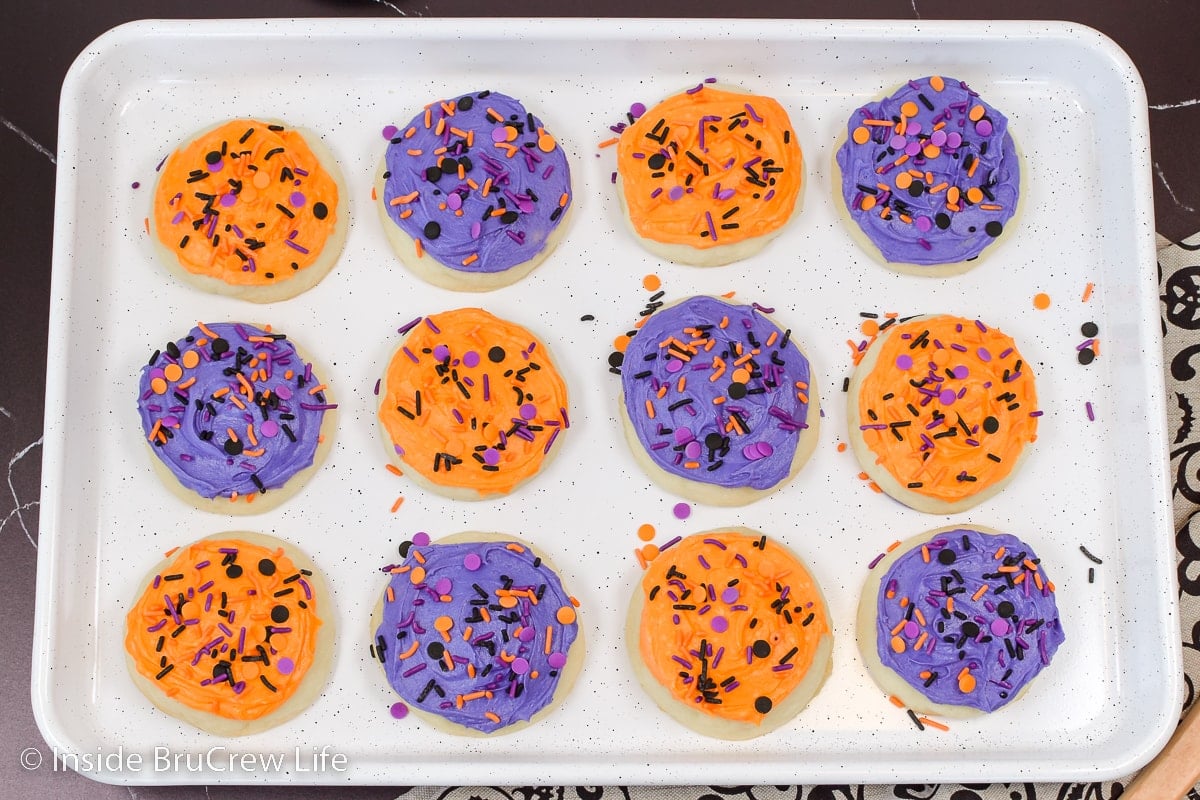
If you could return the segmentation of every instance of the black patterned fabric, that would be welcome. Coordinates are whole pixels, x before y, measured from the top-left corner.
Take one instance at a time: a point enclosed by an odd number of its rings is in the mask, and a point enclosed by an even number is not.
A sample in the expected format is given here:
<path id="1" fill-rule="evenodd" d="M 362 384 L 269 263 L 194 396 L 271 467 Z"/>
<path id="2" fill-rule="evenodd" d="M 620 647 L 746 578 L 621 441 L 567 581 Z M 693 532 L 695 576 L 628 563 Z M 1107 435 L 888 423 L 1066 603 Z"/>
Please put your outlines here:
<path id="1" fill-rule="evenodd" d="M 1178 244 L 1159 239 L 1158 259 L 1167 392 L 1168 433 L 1171 440 L 1171 460 L 1181 610 L 1180 619 L 1186 691 L 1181 713 L 1190 709 L 1200 684 L 1200 512 L 1200 425 L 1195 417 L 1200 411 L 1200 233 Z M 726 800 L 1013 800 L 1110 800 L 1121 796 L 1130 779 L 1092 783 L 1052 784 L 1045 783 L 876 785 L 627 787 L 550 787 L 546 786 L 414 788 L 400 794 L 406 800 Z M 1200 800 L 1200 786 L 1188 793 L 1187 800 Z"/>

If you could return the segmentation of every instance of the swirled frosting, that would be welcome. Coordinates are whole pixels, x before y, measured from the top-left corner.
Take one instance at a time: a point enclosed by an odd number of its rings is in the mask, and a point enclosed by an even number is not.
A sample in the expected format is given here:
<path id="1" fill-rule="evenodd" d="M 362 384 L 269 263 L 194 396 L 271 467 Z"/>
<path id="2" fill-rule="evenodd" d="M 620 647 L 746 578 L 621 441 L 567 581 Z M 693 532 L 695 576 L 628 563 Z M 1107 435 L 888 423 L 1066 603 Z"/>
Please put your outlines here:
<path id="1" fill-rule="evenodd" d="M 388 127 L 384 130 L 390 141 L 384 157 L 384 190 L 381 200 L 391 221 L 419 243 L 419 249 L 445 266 L 465 273 L 498 273 L 528 261 L 542 251 L 551 232 L 559 225 L 572 200 L 569 165 L 564 151 L 540 120 L 514 99 L 498 92 L 483 91 L 429 104 L 403 128 Z"/>
<path id="2" fill-rule="evenodd" d="M 155 191 L 153 211 L 157 236 L 164 247 L 174 252 L 181 266 L 191 273 L 219 279 L 236 286 L 261 286 L 285 281 L 314 264 L 338 223 L 339 188 L 334 165 L 321 163 L 300 132 L 260 120 L 238 118 L 204 133 L 171 154 L 163 164 Z"/>
<path id="3" fill-rule="evenodd" d="M 400 564 L 385 569 L 390 575 L 380 622 L 372 646 L 375 657 L 382 663 L 390 684 L 406 703 L 461 725 L 489 734 L 520 721 L 527 721 L 552 702 L 571 649 L 580 636 L 574 600 L 566 593 L 558 576 L 527 547 L 514 541 L 478 541 L 435 544 L 406 543 L 406 556 Z"/>
<path id="4" fill-rule="evenodd" d="M 391 358 L 382 382 L 378 414 L 383 431 L 398 461 L 432 483 L 451 489 L 472 489 L 482 496 L 506 494 L 538 472 L 570 425 L 567 388 L 546 347 L 525 328 L 477 308 L 463 308 L 417 318 L 402 328 L 407 337 Z"/>
<path id="5" fill-rule="evenodd" d="M 702 85 L 661 101 L 620 134 L 617 163 L 629 219 L 639 235 L 660 242 L 706 249 L 735 243 L 776 232 L 789 220 L 795 208 L 803 179 L 802 154 L 786 112 L 776 99 Z"/>
<path id="6" fill-rule="evenodd" d="M 175 552 L 172 562 L 156 575 L 128 613 L 125 646 L 139 674 L 156 683 L 167 696 L 191 708 L 238 720 L 254 720 L 279 709 L 296 691 L 313 665 L 317 633 L 322 623 L 316 611 L 326 598 L 315 596 L 310 571 L 298 568 L 282 547 L 268 547 L 234 538 L 203 539 Z"/>
<path id="7" fill-rule="evenodd" d="M 922 694 L 938 704 L 969 706 L 989 713 L 1011 701 L 1050 661 L 1065 638 L 1055 601 L 1054 588 L 1032 548 L 1013 535 L 962 528 L 936 532 L 930 540 L 899 555 L 883 575 L 877 602 L 876 647 L 881 661 Z"/>
<path id="8" fill-rule="evenodd" d="M 280 488 L 297 473 L 313 464 L 325 413 L 337 406 L 327 401 L 326 388 L 284 335 L 244 323 L 200 323 L 185 337 L 155 351 L 140 377 L 138 409 L 144 432 L 156 455 L 185 487 L 205 498 L 246 496 Z"/>
<path id="9" fill-rule="evenodd" d="M 710 296 L 695 296 L 655 311 L 627 345 L 621 369 L 623 401 L 637 438 L 655 464 L 673 475 L 724 487 L 770 488 L 788 477 L 800 432 L 808 426 L 810 363 L 789 336 L 761 313 L 761 307 L 731 304 Z"/>
<path id="10" fill-rule="evenodd" d="M 677 700 L 713 717 L 757 724 L 800 684 L 814 663 L 820 640 L 831 632 L 821 592 L 807 569 L 789 550 L 769 538 L 736 531 L 715 531 L 688 536 L 659 554 L 649 566 L 639 586 L 644 602 L 638 630 L 638 648 L 652 676 Z"/>
<path id="11" fill-rule="evenodd" d="M 1033 372 L 1010 336 L 981 322 L 946 314 L 899 322 L 884 329 L 867 354 L 875 357 L 873 370 L 861 377 L 857 397 L 858 419 L 851 419 L 876 462 L 862 465 L 869 471 L 884 469 L 905 489 L 936 502 L 959 503 L 1010 478 L 1024 447 L 1036 439 L 1040 415 Z"/>
<path id="12" fill-rule="evenodd" d="M 835 156 L 842 175 L 842 196 L 853 220 L 880 250 L 885 261 L 921 265 L 951 264 L 975 258 L 1000 235 L 1016 211 L 1020 185 L 1018 158 L 1006 117 L 984 101 L 963 82 L 934 75 L 910 81 L 891 96 L 858 109 L 847 122 L 847 138 Z"/>

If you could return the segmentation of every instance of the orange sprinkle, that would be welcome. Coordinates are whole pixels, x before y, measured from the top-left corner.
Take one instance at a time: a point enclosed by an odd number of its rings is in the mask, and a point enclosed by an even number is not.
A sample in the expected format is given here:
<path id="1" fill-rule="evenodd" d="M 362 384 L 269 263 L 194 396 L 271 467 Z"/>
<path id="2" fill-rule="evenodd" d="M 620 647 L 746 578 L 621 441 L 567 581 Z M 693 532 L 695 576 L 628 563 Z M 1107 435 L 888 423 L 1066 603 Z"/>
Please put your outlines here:
<path id="1" fill-rule="evenodd" d="M 548 654 L 552 651 L 553 629 L 552 625 L 547 625 L 545 631 L 545 636 L 544 653 Z"/>
<path id="2" fill-rule="evenodd" d="M 882 489 L 876 482 L 872 481 L 868 485 L 870 489 L 876 493 L 880 494 L 884 493 Z"/>
<path id="3" fill-rule="evenodd" d="M 643 286 L 647 291 L 654 292 L 661 288 L 661 279 L 655 274 L 648 274 L 642 279 Z"/>
<path id="4" fill-rule="evenodd" d="M 935 75 L 930 77 L 930 85 L 935 91 L 939 92 L 944 89 L 944 79 L 940 76 Z"/>
<path id="5" fill-rule="evenodd" d="M 639 566 L 643 571 L 648 568 L 648 564 L 640 548 L 634 548 L 634 552 Z"/>
<path id="6" fill-rule="evenodd" d="M 153 427 L 148 436 L 148 439 L 152 441 L 156 438 L 162 426 L 161 419 L 155 420 L 155 422 Z"/>
<path id="7" fill-rule="evenodd" d="M 967 174 L 969 178 L 972 178 L 980 163 L 981 163 L 980 159 L 975 159 L 968 170 Z"/>
<path id="8" fill-rule="evenodd" d="M 418 550 L 413 550 L 412 553 L 414 558 L 418 563 L 423 564 L 427 561 L 426 560 L 422 553 Z"/>
<path id="9" fill-rule="evenodd" d="M 980 204 L 979 208 L 983 210 L 994 211 L 1002 210 L 1003 207 L 997 204 L 984 203 L 986 204 Z"/>
<path id="10" fill-rule="evenodd" d="M 613 343 L 614 349 L 618 352 L 624 353 L 627 349 L 630 342 L 630 336 L 622 334 L 614 338 Z"/>
<path id="11" fill-rule="evenodd" d="M 1082 302 L 1088 302 L 1090 299 L 1094 289 L 1094 283 L 1088 282 L 1085 287 L 1082 297 Z"/>
<path id="12" fill-rule="evenodd" d="M 972 596 L 972 600 L 976 601 L 982 597 L 988 590 L 988 585 L 982 585 Z"/>
<path id="13" fill-rule="evenodd" d="M 925 725 L 932 728 L 943 731 L 949 731 L 950 728 L 944 724 L 935 721 L 924 716 L 917 718 Z"/>
<path id="14" fill-rule="evenodd" d="M 1002 559 L 1007 549 L 1002 545 L 996 552 L 993 557 L 996 561 Z"/>
<path id="15" fill-rule="evenodd" d="M 907 620 L 901 619 L 896 625 L 890 632 L 893 637 L 900 632 L 907 624 Z"/>
<path id="16" fill-rule="evenodd" d="M 418 191 L 414 190 L 408 194 L 395 197 L 390 201 L 390 205 L 394 206 L 404 204 L 408 204 L 416 200 L 419 195 Z"/>
<path id="17" fill-rule="evenodd" d="M 421 239 L 414 239 L 415 250 L 418 258 L 423 257 L 424 252 L 424 248 Z"/>
<path id="18" fill-rule="evenodd" d="M 399 660 L 406 660 L 416 653 L 419 647 L 419 641 L 414 640 L 408 649 L 399 655 Z M 389 602 L 393 602 L 393 597 L 389 595 Z M 391 589 L 389 585 L 389 593 Z"/>
<path id="19" fill-rule="evenodd" d="M 865 319 L 861 326 L 862 333 L 867 336 L 875 336 L 879 330 L 879 325 L 874 319 Z"/>
<path id="20" fill-rule="evenodd" d="M 619 137 L 614 137 L 603 141 L 598 144 L 598 148 L 605 148 L 614 145 L 619 141 Z"/>
<path id="21" fill-rule="evenodd" d="M 863 126 L 859 126 L 853 131 L 852 138 L 855 143 L 861 145 L 866 144 L 870 137 L 870 132 L 868 128 Z"/>
<path id="22" fill-rule="evenodd" d="M 397 467 L 394 464 L 388 463 L 385 468 L 390 472 L 395 475 L 402 476 L 403 472 Z"/>
<path id="23" fill-rule="evenodd" d="M 906 645 L 903 639 L 898 636 L 893 636 L 891 639 L 891 649 L 896 653 L 903 653 L 906 649 Z"/>
<path id="24" fill-rule="evenodd" d="M 655 419 L 655 412 L 652 400 L 648 399 L 645 401 L 646 413 L 649 419 Z"/>
<path id="25" fill-rule="evenodd" d="M 484 714 L 488 719 L 495 723 L 500 723 L 501 719 L 495 712 L 489 711 Z"/>
<path id="26" fill-rule="evenodd" d="M 572 595 L 568 595 L 568 599 L 572 606 L 577 608 L 581 605 L 578 599 Z"/>
<path id="27" fill-rule="evenodd" d="M 443 652 L 443 663 L 446 665 L 447 671 L 453 672 L 455 665 L 450 651 L 448 649 Z"/>
<path id="28" fill-rule="evenodd" d="M 647 544 L 642 549 L 642 555 L 647 562 L 655 560 L 658 556 L 660 552 L 658 547 L 653 544 Z"/>
<path id="29" fill-rule="evenodd" d="M 894 705 L 899 708 L 904 708 L 903 702 L 893 695 L 889 695 L 888 700 Z"/>
<path id="30" fill-rule="evenodd" d="M 847 445 L 843 442 L 839 442 L 836 446 L 837 452 L 843 452 L 847 449 Z"/>
<path id="31" fill-rule="evenodd" d="M 479 259 L 478 253 L 473 253 L 461 262 L 463 266 L 467 266 L 473 263 Z"/>
<path id="32" fill-rule="evenodd" d="M 410 572 L 410 582 L 415 585 L 423 583 L 426 576 L 426 571 L 420 566 L 413 568 Z"/>
<path id="33" fill-rule="evenodd" d="M 898 539 L 886 548 L 886 552 L 891 552 L 901 545 L 901 543 Z"/>
<path id="34" fill-rule="evenodd" d="M 327 389 L 327 385 L 323 383 L 315 386 L 311 388 L 308 392 L 309 395 L 314 395 L 326 389 Z"/>
<path id="35" fill-rule="evenodd" d="M 652 524 L 646 523 L 638 527 L 637 534 L 640 540 L 647 541 L 652 540 L 656 534 L 656 529 Z"/>
<path id="36" fill-rule="evenodd" d="M 930 563 L 930 551 L 926 545 L 922 545 L 921 549 L 922 559 L 924 563 Z"/>
<path id="37" fill-rule="evenodd" d="M 1044 310 L 1050 307 L 1051 303 L 1051 299 L 1048 294 L 1039 292 L 1033 296 L 1033 306 L 1039 310 Z"/>
<path id="38" fill-rule="evenodd" d="M 928 633 L 925 631 L 923 631 L 917 640 L 914 645 L 914 650 L 920 650 L 928 638 Z"/>
<path id="39" fill-rule="evenodd" d="M 978 204 L 983 200 L 984 196 L 981 189 L 974 186 L 967 189 L 966 196 L 969 203 Z"/>
<path id="40" fill-rule="evenodd" d="M 392 505 L 390 509 L 391 513 L 396 513 L 404 502 L 404 496 L 399 496 Z"/>
<path id="41" fill-rule="evenodd" d="M 521 553 L 525 552 L 525 548 L 521 545 L 514 542 L 509 542 L 511 543 L 506 544 L 506 549 L 517 553 Z"/>
<path id="42" fill-rule="evenodd" d="M 150 233 L 149 220 L 147 216 L 144 219 L 144 227 L 147 234 L 148 236 Z"/>

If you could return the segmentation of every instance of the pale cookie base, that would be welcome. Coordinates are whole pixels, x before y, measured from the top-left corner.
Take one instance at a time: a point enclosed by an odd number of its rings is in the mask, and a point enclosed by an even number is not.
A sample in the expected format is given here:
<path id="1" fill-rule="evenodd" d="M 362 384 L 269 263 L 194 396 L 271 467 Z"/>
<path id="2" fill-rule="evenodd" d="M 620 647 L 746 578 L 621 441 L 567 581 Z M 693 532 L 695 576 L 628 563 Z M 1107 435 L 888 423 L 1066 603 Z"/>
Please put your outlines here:
<path id="1" fill-rule="evenodd" d="M 634 672 L 640 684 L 660 708 L 674 719 L 690 729 L 706 736 L 728 740 L 747 740 L 767 734 L 790 722 L 816 695 L 832 670 L 833 633 L 823 635 L 815 652 L 813 662 L 804 678 L 788 696 L 779 702 L 756 724 L 724 719 L 704 713 L 675 698 L 652 674 L 640 654 L 640 627 L 645 598 L 641 588 L 642 575 L 639 574 L 626 618 L 625 639 Z M 760 531 L 738 526 L 732 526 L 703 532 L 696 534 L 731 532 L 744 533 L 757 538 L 762 535 Z M 823 592 L 814 577 L 813 581 L 828 623 L 828 609 Z M 793 557 L 808 569 L 808 565 L 793 553 Z"/>
<path id="2" fill-rule="evenodd" d="M 415 240 L 390 218 L 385 197 L 386 159 L 381 159 L 375 178 L 374 189 L 383 229 L 393 250 L 406 268 L 428 283 L 448 290 L 468 292 L 488 292 L 516 283 L 530 273 L 546 259 L 562 240 L 573 217 L 574 201 L 570 204 L 548 236 L 542 249 L 528 260 L 501 272 L 470 272 L 449 268 L 428 252 L 418 253 Z"/>
<path id="3" fill-rule="evenodd" d="M 877 649 L 877 601 L 884 575 L 901 555 L 927 542 L 938 534 L 965 528 L 994 535 L 1001 532 L 985 526 L 964 524 L 941 527 L 918 535 L 907 540 L 890 552 L 869 572 L 860 597 L 856 620 L 857 643 L 865 665 L 872 678 L 887 695 L 894 696 L 914 712 L 961 719 L 981 716 L 988 713 L 970 706 L 935 703 L 906 681 L 897 672 L 883 664 Z M 1028 689 L 1030 682 L 1009 703 L 1017 701 Z"/>
<path id="4" fill-rule="evenodd" d="M 349 198 L 344 179 L 333 153 L 318 135 L 304 128 L 294 127 L 276 119 L 259 119 L 263 123 L 282 125 L 300 134 L 323 168 L 337 184 L 338 192 L 335 226 L 317 259 L 308 267 L 281 278 L 270 284 L 258 286 L 231 284 L 219 278 L 192 273 L 182 266 L 174 250 L 161 241 L 156 226 L 153 206 L 147 219 L 150 236 L 159 260 L 171 274 L 182 282 L 202 291 L 257 303 L 271 303 L 290 299 L 314 287 L 329 273 L 339 258 L 344 246 L 349 222 Z M 193 141 L 220 127 L 228 121 L 222 121 L 194 135 L 178 149 L 184 149 Z M 157 195 L 157 182 L 152 198 Z"/>
<path id="5" fill-rule="evenodd" d="M 617 406 L 625 440 L 637 464 L 657 485 L 671 493 L 695 502 L 714 506 L 731 507 L 748 505 L 784 487 L 799 473 L 815 451 L 819 438 L 821 420 L 818 383 L 812 361 L 805 349 L 793 335 L 791 340 L 809 361 L 809 406 L 806 421 L 807 427 L 798 432 L 797 444 L 788 474 L 774 485 L 763 490 L 750 487 L 726 487 L 686 478 L 668 471 L 654 461 L 638 437 L 624 400 L 623 392 L 617 396 Z M 659 308 L 659 313 L 683 301 L 678 300 Z M 782 329 L 769 315 L 762 315 Z"/>
<path id="6" fill-rule="evenodd" d="M 252 502 L 247 502 L 244 494 L 233 500 L 222 496 L 207 498 L 185 487 L 161 459 L 155 447 L 146 439 L 154 472 L 172 494 L 202 511 L 237 516 L 248 516 L 268 512 L 282 505 L 298 493 L 320 468 L 331 450 L 337 426 L 337 408 L 324 411 L 320 432 L 321 439 L 314 454 L 312 464 L 293 475 L 283 486 L 263 492 L 257 492 Z M 329 375 L 323 366 L 311 360 L 289 335 L 287 340 L 295 348 L 297 356 L 303 363 L 313 363 L 313 372 L 319 376 Z M 323 391 L 329 404 L 337 402 L 328 388 Z M 262 329 L 262 325 L 255 323 L 247 323 Z"/>
<path id="7" fill-rule="evenodd" d="M 296 717 L 308 708 L 322 693 L 333 667 L 336 636 L 332 598 L 321 572 L 307 554 L 285 541 L 257 532 L 231 531 L 204 537 L 199 541 L 236 539 L 272 549 L 283 547 L 286 555 L 298 568 L 311 571 L 313 575 L 305 577 L 318 601 L 318 616 L 322 623 L 317 630 L 313 661 L 301 684 L 287 701 L 273 712 L 253 720 L 238 720 L 195 709 L 165 695 L 156 681 L 138 672 L 132 658 L 126 653 L 126 666 L 134 684 L 157 708 L 192 726 L 221 737 L 247 736 L 273 728 Z M 141 583 L 135 598 L 140 599 L 155 578 L 172 563 L 174 557 L 161 560 Z"/>
<path id="8" fill-rule="evenodd" d="M 626 203 L 623 177 L 618 166 L 616 189 L 625 226 L 644 248 L 659 258 L 681 264 L 703 267 L 722 266 L 749 258 L 759 252 L 772 240 L 781 234 L 802 210 L 804 197 L 808 185 L 803 154 L 801 150 L 801 159 L 796 168 L 800 175 L 800 185 L 792 212 L 786 221 L 773 231 L 733 243 L 700 248 L 684 244 L 665 243 L 642 235 L 634 226 Z M 747 90 L 738 86 L 718 83 L 705 86 L 725 91 L 752 94 Z M 798 133 L 793 125 L 792 136 Z"/>
<path id="9" fill-rule="evenodd" d="M 1021 185 L 1016 209 L 1001 233 L 973 259 L 934 265 L 923 265 L 887 260 L 879 248 L 866 234 L 852 216 L 842 194 L 842 171 L 837 162 L 837 155 L 847 138 L 843 131 L 835 141 L 831 158 L 831 170 L 834 205 L 848 232 L 862 250 L 875 262 L 901 274 L 939 278 L 948 278 L 966 273 L 977 267 L 1009 237 L 1012 229 L 1018 226 L 1028 191 L 1028 171 L 1021 168 Z M 1026 162 L 1020 147 L 1014 136 L 1014 147 L 1019 164 L 1023 167 Z M 869 102 L 877 102 L 891 95 L 882 95 Z"/>
<path id="10" fill-rule="evenodd" d="M 395 450 L 395 444 L 378 413 L 388 393 L 386 383 L 382 383 L 380 389 L 380 400 L 376 407 L 376 422 L 388 461 L 399 469 L 405 478 L 410 480 L 426 492 L 458 501 L 475 501 L 492 499 L 514 493 L 523 486 L 538 477 L 556 457 L 562 446 L 563 433 L 557 436 L 548 453 L 544 453 L 538 471 L 516 484 L 507 492 L 484 492 L 475 488 L 447 486 L 434 482 L 407 463 Z M 389 356 L 386 362 L 389 366 L 392 361 L 401 351 L 404 345 L 403 340 Z M 548 352 L 548 347 L 542 342 L 543 353 Z M 552 354 L 548 358 L 551 363 L 555 363 Z M 386 366 L 384 378 L 386 381 Z"/>
<path id="11" fill-rule="evenodd" d="M 859 398 L 862 381 L 876 366 L 885 336 L 891 335 L 893 328 L 882 332 L 868 349 L 859 365 L 854 370 L 848 388 L 848 431 L 850 445 L 863 471 L 889 496 L 915 510 L 931 514 L 949 514 L 961 512 L 977 506 L 999 493 L 1019 473 L 1023 463 L 1029 455 L 1031 443 L 1027 443 L 1021 450 L 1016 462 L 1006 477 L 996 483 L 958 501 L 949 502 L 925 496 L 907 488 L 879 463 L 875 454 L 866 444 L 863 433 L 859 428 L 860 413 Z M 908 319 L 918 320 L 941 315 L 920 315 Z"/>
<path id="12" fill-rule="evenodd" d="M 567 662 L 559 672 L 558 684 L 550 702 L 528 720 L 518 721 L 489 733 L 450 721 L 440 715 L 404 701 L 412 714 L 439 731 L 455 735 L 478 738 L 491 738 L 517 732 L 537 723 L 549 715 L 562 703 L 573 687 L 582 669 L 585 656 L 584 626 L 580 621 L 577 625 L 577 637 L 570 647 Z M 518 537 L 497 533 L 466 531 L 444 537 L 433 543 L 434 545 L 473 542 L 515 542 L 525 547 L 541 560 L 543 566 L 558 575 L 566 594 L 570 594 L 560 572 L 551 560 L 539 549 Z M 369 639 L 373 642 L 383 618 L 384 594 L 382 590 L 372 612 Z M 385 673 L 384 682 L 388 683 Z"/>

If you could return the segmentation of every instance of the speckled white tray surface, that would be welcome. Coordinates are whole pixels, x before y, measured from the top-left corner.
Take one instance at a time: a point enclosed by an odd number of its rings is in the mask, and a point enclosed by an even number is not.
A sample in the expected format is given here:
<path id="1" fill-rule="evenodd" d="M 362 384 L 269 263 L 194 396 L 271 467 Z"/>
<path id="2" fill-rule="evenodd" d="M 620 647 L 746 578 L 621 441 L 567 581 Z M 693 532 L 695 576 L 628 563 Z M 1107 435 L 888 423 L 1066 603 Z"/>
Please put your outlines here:
<path id="1" fill-rule="evenodd" d="M 59 751 L 143 753 L 143 768 L 95 774 L 101 780 L 137 783 L 284 782 L 439 784 L 745 784 L 1095 779 L 1129 774 L 1162 746 L 1176 719 L 1180 686 L 1145 97 L 1139 76 L 1117 46 L 1090 29 L 1066 24 L 795 21 L 323 20 L 141 23 L 116 29 L 89 46 L 70 71 L 62 95 L 35 648 L 32 699 L 42 732 Z M 677 499 L 650 485 L 630 459 L 615 420 L 616 380 L 605 357 L 648 299 L 641 277 L 659 274 L 668 298 L 736 290 L 738 299 L 776 307 L 814 361 L 826 415 L 817 454 L 790 486 L 744 509 L 697 508 L 686 522 L 672 516 Z M 580 682 L 557 714 L 519 735 L 486 740 L 454 738 L 388 715 L 394 698 L 367 650 L 368 616 L 399 542 L 424 529 L 435 537 L 465 529 L 505 531 L 533 540 L 554 556 L 579 600 L 590 651 Z M 815 701 L 789 725 L 759 740 L 726 744 L 686 731 L 653 706 L 634 682 L 620 628 L 638 574 L 636 528 L 645 521 L 659 526 L 659 540 L 727 524 L 745 524 L 777 536 L 807 558 L 827 594 L 836 637 L 833 674 Z M 300 718 L 262 735 L 228 742 L 188 728 L 156 711 L 134 688 L 123 663 L 123 618 L 142 575 L 172 546 L 240 525 L 291 539 L 314 556 L 333 586 L 340 645 L 332 678 L 321 698 Z M 955 521 L 1011 530 L 1035 546 L 1056 585 L 1067 642 L 1024 698 L 986 718 L 921 732 L 869 680 L 854 644 L 853 613 L 868 562 L 890 542 Z M 966 515 L 924 516 L 869 490 L 847 450 L 843 384 L 862 312 L 953 313 L 980 318 L 1014 336 L 1036 372 L 1044 416 L 1032 457 L 1006 491 Z M 368 195 L 388 123 L 402 124 L 429 101 L 486 87 L 518 96 L 554 130 L 572 161 L 577 213 L 565 241 L 546 263 L 518 285 L 484 295 L 456 295 L 418 282 L 393 258 Z M 171 496 L 153 476 L 135 410 L 136 378 L 149 353 L 199 320 L 265 321 L 297 338 L 328 370 L 342 408 L 334 452 L 302 495 L 269 514 L 238 520 L 193 510 Z M 1020 225 L 977 270 L 948 281 L 899 276 L 868 260 L 841 224 L 832 201 L 831 147 L 846 118 L 860 103 L 910 78 L 933 73 L 961 78 L 1008 115 L 1025 157 Z M 277 117 L 320 133 L 342 165 L 350 195 L 351 224 L 342 261 L 315 291 L 264 307 L 199 293 L 165 276 L 143 232 L 156 163 L 190 132 L 236 115 Z M 401 325 L 419 314 L 474 304 L 523 323 L 550 344 L 573 393 L 572 427 L 557 460 L 535 481 L 503 501 L 456 504 L 431 497 L 385 471 L 371 392 Z M 613 150 L 597 148 L 635 100 L 647 103 L 711 76 L 777 97 L 789 112 L 806 155 L 809 178 L 803 214 L 764 252 L 741 264 L 704 270 L 659 262 L 636 246 L 622 226 L 612 184 Z M 288 770 L 230 768 L 226 753 L 294 754 L 302 758 Z M 1102 356 L 1085 368 L 1076 361 L 1081 323 L 1099 324 Z M 347 770 L 314 770 L 305 755 L 324 746 L 347 757 Z M 177 769 L 155 770 L 155 747 L 193 757 Z M 1081 544 L 1103 560 L 1089 584 Z M 1032 308 L 1036 291 L 1054 299 L 1046 312 Z"/>

